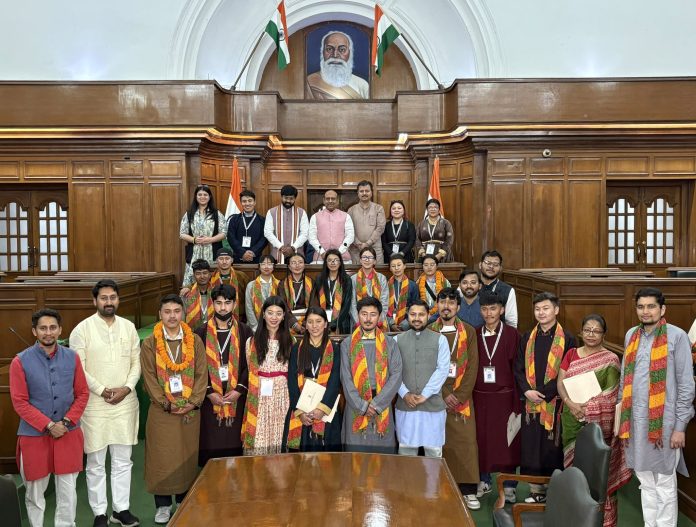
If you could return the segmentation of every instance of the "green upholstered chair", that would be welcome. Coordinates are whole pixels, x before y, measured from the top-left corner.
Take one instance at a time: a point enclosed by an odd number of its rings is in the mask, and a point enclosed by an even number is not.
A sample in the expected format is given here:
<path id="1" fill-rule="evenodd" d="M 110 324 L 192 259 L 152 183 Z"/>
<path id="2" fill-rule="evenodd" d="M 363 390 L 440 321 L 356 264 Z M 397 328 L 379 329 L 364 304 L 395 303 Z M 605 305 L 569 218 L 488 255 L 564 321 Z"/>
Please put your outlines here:
<path id="1" fill-rule="evenodd" d="M 21 527 L 21 520 L 20 503 L 14 479 L 11 475 L 0 475 L 0 508 L 2 519 L 0 523 L 4 527 Z"/>

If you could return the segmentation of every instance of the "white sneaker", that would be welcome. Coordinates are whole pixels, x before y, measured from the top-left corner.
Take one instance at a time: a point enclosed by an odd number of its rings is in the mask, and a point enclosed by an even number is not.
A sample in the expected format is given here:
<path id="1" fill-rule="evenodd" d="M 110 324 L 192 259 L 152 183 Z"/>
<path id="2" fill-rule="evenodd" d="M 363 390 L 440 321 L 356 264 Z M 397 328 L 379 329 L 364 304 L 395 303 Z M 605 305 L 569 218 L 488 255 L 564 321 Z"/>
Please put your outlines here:
<path id="1" fill-rule="evenodd" d="M 169 522 L 171 515 L 171 506 L 164 506 L 162 507 L 158 507 L 155 515 L 154 522 L 158 524 L 166 524 Z"/>
<path id="2" fill-rule="evenodd" d="M 492 486 L 488 482 L 480 481 L 478 484 L 476 496 L 477 498 L 481 498 L 484 495 L 492 491 Z"/>
<path id="3" fill-rule="evenodd" d="M 515 489 L 513 488 L 504 488 L 504 492 L 505 500 L 506 503 L 512 504 L 516 503 L 516 496 Z"/>
<path id="4" fill-rule="evenodd" d="M 476 496 L 477 495 L 469 494 L 471 495 L 466 495 L 464 496 L 465 502 L 467 506 L 470 510 L 478 510 L 482 507 L 479 501 Z"/>

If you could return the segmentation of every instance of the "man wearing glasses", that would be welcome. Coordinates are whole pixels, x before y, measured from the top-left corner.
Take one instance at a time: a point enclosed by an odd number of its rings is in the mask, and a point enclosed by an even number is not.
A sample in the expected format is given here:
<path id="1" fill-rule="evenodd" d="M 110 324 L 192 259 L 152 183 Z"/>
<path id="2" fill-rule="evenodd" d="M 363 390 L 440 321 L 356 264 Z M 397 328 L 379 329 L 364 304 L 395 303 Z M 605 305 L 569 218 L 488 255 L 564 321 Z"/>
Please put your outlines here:
<path id="1" fill-rule="evenodd" d="M 483 283 L 482 293 L 486 291 L 495 293 L 504 300 L 505 306 L 504 323 L 516 328 L 518 324 L 518 316 L 515 290 L 508 284 L 499 279 L 503 269 L 503 259 L 501 254 L 495 250 L 483 252 L 479 266 Z"/>

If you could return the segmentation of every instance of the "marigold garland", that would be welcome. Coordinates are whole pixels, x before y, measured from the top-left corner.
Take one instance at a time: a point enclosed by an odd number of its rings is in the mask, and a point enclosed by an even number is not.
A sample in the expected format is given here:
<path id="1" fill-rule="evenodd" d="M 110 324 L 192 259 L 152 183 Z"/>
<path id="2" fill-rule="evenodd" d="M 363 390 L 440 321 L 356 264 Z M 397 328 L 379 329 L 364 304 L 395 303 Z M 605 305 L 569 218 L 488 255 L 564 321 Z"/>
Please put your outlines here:
<path id="1" fill-rule="evenodd" d="M 182 344 L 183 361 L 178 364 L 174 363 L 170 358 L 167 352 L 163 324 L 160 320 L 155 326 L 153 332 L 156 344 L 156 352 L 169 371 L 175 372 L 179 372 L 184 370 L 192 364 L 194 359 L 194 335 L 190 327 L 185 323 L 181 321 L 181 326 L 184 336 Z"/>

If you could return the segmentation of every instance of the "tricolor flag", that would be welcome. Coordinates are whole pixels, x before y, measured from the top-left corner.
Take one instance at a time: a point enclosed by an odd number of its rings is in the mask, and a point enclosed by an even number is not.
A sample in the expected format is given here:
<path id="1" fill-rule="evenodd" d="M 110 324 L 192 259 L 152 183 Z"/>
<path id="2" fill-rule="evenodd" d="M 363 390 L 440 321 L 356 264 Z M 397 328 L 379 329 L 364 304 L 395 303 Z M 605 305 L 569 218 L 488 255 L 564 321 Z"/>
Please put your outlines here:
<path id="1" fill-rule="evenodd" d="M 239 175 L 239 170 L 237 158 L 235 156 L 233 163 L 233 168 L 231 181 L 230 194 L 227 204 L 225 216 L 228 220 L 232 215 L 241 213 L 241 204 L 239 196 L 242 190 L 241 187 L 241 183 Z"/>
<path id="2" fill-rule="evenodd" d="M 284 0 L 280 1 L 274 14 L 268 23 L 265 30 L 274 41 L 277 47 L 278 59 L 278 66 L 279 70 L 283 70 L 290 62 L 290 56 L 287 41 L 288 35 Z"/>
<path id="3" fill-rule="evenodd" d="M 434 161 L 433 170 L 431 178 L 430 183 L 428 194 L 428 200 L 433 199 L 437 199 L 440 203 L 440 213 L 443 218 L 445 217 L 444 212 L 440 190 L 440 166 L 439 157 L 436 157 Z M 427 207 L 424 215 L 427 216 Z"/>
<path id="4" fill-rule="evenodd" d="M 384 54 L 390 45 L 399 37 L 400 33 L 383 12 L 379 5 L 375 4 L 375 16 L 372 46 L 372 63 L 378 76 L 381 76 L 381 72 L 384 60 Z"/>

